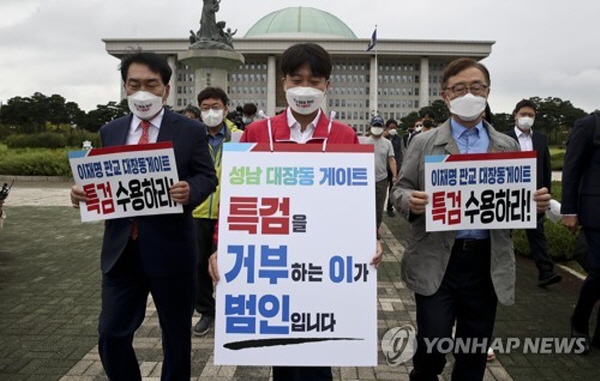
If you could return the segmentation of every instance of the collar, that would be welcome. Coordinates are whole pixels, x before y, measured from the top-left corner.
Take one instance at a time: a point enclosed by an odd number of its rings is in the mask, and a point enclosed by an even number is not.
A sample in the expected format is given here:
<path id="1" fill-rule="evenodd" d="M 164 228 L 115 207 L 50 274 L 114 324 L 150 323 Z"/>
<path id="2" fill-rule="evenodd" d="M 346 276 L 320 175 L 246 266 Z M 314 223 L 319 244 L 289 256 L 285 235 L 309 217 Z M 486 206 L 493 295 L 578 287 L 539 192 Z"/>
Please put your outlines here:
<path id="1" fill-rule="evenodd" d="M 226 129 L 225 122 L 223 122 L 222 125 L 221 129 L 215 134 L 215 136 L 211 135 L 207 130 L 207 139 L 213 139 L 218 135 L 225 136 L 226 134 Z M 207 125 L 207 129 L 209 128 Z"/>
<path id="2" fill-rule="evenodd" d="M 286 110 L 287 124 L 290 128 L 290 129 L 297 128 L 299 131 L 301 127 L 299 122 L 295 119 L 293 115 L 290 107 L 289 106 Z M 311 123 L 309 123 L 307 127 L 307 131 L 310 129 L 316 129 L 316 127 L 320 118 L 321 114 L 321 109 L 319 109 L 316 115 L 316 116 Z"/>
<path id="3" fill-rule="evenodd" d="M 450 123 L 452 134 L 455 140 L 458 140 L 465 131 L 469 129 L 462 125 L 453 118 L 451 116 L 450 121 Z M 470 130 L 475 129 L 476 129 L 479 136 L 481 136 L 483 129 L 484 129 L 483 120 L 482 120 Z"/>
<path id="4" fill-rule="evenodd" d="M 159 113 L 151 119 L 149 120 L 150 124 L 160 130 L 161 123 L 165 113 L 165 108 L 163 107 Z M 132 124 L 133 131 L 138 130 L 136 129 L 140 127 L 140 124 L 142 120 L 134 114 L 133 113 Z"/>
<path id="5" fill-rule="evenodd" d="M 515 125 L 514 128 L 515 136 L 516 134 L 517 138 L 523 137 L 524 138 L 531 138 L 533 134 L 533 130 L 531 128 L 528 135 L 525 133 Z"/>

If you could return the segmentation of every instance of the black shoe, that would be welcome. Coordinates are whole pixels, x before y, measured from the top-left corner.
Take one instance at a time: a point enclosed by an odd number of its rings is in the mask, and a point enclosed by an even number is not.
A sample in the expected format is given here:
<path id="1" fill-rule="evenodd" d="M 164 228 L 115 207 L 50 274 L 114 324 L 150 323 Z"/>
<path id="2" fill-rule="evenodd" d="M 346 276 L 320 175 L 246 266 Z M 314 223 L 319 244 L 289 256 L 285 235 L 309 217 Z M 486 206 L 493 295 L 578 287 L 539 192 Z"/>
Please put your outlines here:
<path id="1" fill-rule="evenodd" d="M 562 276 L 556 273 L 549 273 L 549 274 L 542 276 L 538 281 L 538 286 L 543 288 L 544 287 L 554 284 L 558 283 L 562 280 Z"/>
<path id="2" fill-rule="evenodd" d="M 387 211 L 387 215 L 390 217 L 394 217 L 394 215 L 395 215 L 393 210 L 392 209 L 388 209 Z"/>
<path id="3" fill-rule="evenodd" d="M 214 317 L 206 314 L 202 314 L 201 318 L 198 322 L 194 327 L 193 332 L 195 336 L 203 336 L 207 334 L 210 330 L 211 327 L 214 320 Z"/>
<path id="4" fill-rule="evenodd" d="M 583 338 L 583 351 L 579 354 L 586 355 L 590 352 L 590 340 L 589 336 L 588 329 L 581 329 L 581 327 L 576 327 L 576 326 L 573 322 L 574 320 L 572 316 L 571 319 L 571 337 L 576 339 Z"/>

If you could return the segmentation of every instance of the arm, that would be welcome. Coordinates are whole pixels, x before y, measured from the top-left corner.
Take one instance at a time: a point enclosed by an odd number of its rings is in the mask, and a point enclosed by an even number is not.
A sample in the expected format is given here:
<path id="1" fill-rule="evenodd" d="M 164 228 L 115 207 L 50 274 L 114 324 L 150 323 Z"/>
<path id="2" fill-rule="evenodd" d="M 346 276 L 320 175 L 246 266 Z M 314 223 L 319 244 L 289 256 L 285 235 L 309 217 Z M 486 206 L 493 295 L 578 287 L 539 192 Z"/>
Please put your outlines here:
<path id="1" fill-rule="evenodd" d="M 188 164 L 189 170 L 187 176 L 172 186 L 170 192 L 173 199 L 183 205 L 187 205 L 192 208 L 194 208 L 206 199 L 209 195 L 215 191 L 218 181 L 209 151 L 207 146 L 205 137 L 206 133 L 203 129 L 199 129 L 194 126 L 193 133 L 189 137 L 194 142 L 193 149 L 190 160 Z"/>

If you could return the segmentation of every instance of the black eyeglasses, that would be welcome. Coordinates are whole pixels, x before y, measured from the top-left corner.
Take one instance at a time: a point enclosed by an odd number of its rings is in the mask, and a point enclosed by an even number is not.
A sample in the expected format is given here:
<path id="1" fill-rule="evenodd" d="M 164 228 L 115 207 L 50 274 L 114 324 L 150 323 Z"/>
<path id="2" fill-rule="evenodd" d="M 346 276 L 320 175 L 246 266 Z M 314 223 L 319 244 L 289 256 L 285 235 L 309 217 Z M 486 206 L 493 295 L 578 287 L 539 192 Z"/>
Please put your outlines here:
<path id="1" fill-rule="evenodd" d="M 471 85 L 458 84 L 454 86 L 448 87 L 444 90 L 450 90 L 454 94 L 458 96 L 462 96 L 469 92 L 470 92 L 474 95 L 479 96 L 484 95 L 489 86 L 480 83 L 476 83 Z"/>

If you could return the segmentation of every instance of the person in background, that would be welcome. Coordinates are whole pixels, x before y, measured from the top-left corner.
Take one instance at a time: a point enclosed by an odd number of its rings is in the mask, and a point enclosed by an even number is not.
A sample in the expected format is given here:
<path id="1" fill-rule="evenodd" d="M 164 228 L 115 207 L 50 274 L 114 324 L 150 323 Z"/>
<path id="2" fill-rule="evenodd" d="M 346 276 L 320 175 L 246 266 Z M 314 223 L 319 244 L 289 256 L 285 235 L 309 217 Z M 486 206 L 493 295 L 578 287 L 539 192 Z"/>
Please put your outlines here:
<path id="1" fill-rule="evenodd" d="M 196 287 L 195 308 L 201 317 L 194 327 L 193 332 L 195 336 L 205 336 L 209 331 L 214 321 L 215 311 L 214 289 L 212 281 L 208 274 L 208 260 L 210 256 L 217 248 L 212 245 L 215 224 L 218 218 L 218 208 L 220 196 L 220 185 L 217 185 L 215 191 L 201 204 L 194 209 L 193 214 L 196 227 L 196 234 L 198 242 L 198 262 Z M 202 119 L 207 128 L 205 143 L 211 156 L 213 165 L 220 183 L 221 169 L 221 161 L 224 143 L 231 141 L 231 133 L 239 131 L 235 124 L 226 118 L 229 100 L 227 95 L 223 89 L 216 87 L 207 87 L 198 94 L 197 99 Z"/>
<path id="2" fill-rule="evenodd" d="M 3 209 L 4 201 L 5 200 L 0 200 L 0 228 L 2 228 L 4 223 L 4 221 L 6 218 L 6 214 Z"/>
<path id="3" fill-rule="evenodd" d="M 398 135 L 397 131 L 398 125 L 397 121 L 393 119 L 386 120 L 384 134 L 383 136 L 391 142 L 393 147 L 396 164 L 397 174 L 401 167 L 403 150 L 402 147 L 402 139 Z M 388 192 L 386 210 L 389 217 L 394 217 L 393 206 L 391 200 L 391 193 L 394 182 L 397 177 L 395 178 L 390 166 L 389 165 L 387 169 L 388 175 L 388 187 L 387 194 Z"/>
<path id="4" fill-rule="evenodd" d="M 437 126 L 435 120 L 435 115 L 433 111 L 429 110 L 423 113 L 421 121 L 422 127 L 422 132 L 426 132 Z"/>
<path id="5" fill-rule="evenodd" d="M 575 235 L 580 225 L 582 229 L 588 246 L 589 266 L 588 274 L 582 285 L 576 306 L 571 317 L 571 332 L 573 337 L 584 338 L 585 342 L 584 354 L 589 353 L 590 345 L 600 350 L 600 323 L 597 323 L 593 337 L 590 342 L 589 331 L 589 320 L 595 305 L 600 299 L 600 217 L 600 140 L 600 110 L 576 121 L 568 141 L 562 173 L 562 201 L 561 210 L 562 218 L 561 223 Z"/>
<path id="6" fill-rule="evenodd" d="M 191 119 L 196 120 L 201 120 L 201 114 L 200 109 L 192 105 L 189 105 L 179 113 Z"/>
<path id="7" fill-rule="evenodd" d="M 242 112 L 242 119 L 244 126 L 246 126 L 253 122 L 257 117 L 257 106 L 253 103 L 247 103 L 243 105 Z"/>
<path id="8" fill-rule="evenodd" d="M 547 138 L 544 134 L 538 131 L 534 132 L 532 128 L 535 122 L 536 110 L 536 106 L 532 101 L 523 99 L 517 103 L 513 112 L 513 116 L 515 123 L 514 129 L 508 132 L 509 136 L 518 141 L 522 151 L 537 151 L 537 188 L 545 187 L 551 193 L 551 161 Z M 562 276 L 554 272 L 554 264 L 548 253 L 546 238 L 544 231 L 544 225 L 545 213 L 538 214 L 537 227 L 534 229 L 526 229 L 526 233 L 531 251 L 531 255 L 535 262 L 538 269 L 538 287 L 545 287 L 562 281 Z"/>

